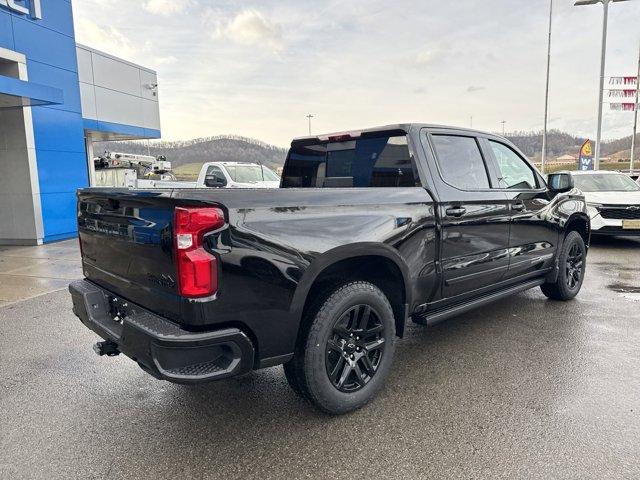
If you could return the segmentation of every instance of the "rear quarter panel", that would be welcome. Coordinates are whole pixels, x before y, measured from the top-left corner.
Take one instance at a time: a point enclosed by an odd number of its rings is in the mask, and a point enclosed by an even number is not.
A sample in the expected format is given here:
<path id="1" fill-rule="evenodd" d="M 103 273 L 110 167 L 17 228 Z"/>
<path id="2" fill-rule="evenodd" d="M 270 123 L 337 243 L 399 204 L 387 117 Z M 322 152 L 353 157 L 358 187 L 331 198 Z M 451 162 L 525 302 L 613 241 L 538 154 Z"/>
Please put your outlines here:
<path id="1" fill-rule="evenodd" d="M 292 353 L 306 293 L 323 269 L 338 260 L 352 256 L 379 254 L 393 260 L 404 274 L 408 298 L 424 298 L 434 287 L 436 280 L 434 264 L 435 256 L 435 220 L 432 199 L 423 188 L 409 188 L 226 190 L 207 191 L 201 190 L 175 190 L 172 196 L 179 201 L 213 202 L 223 206 L 228 216 L 228 228 L 211 240 L 211 248 L 219 256 L 221 269 L 219 290 L 215 301 L 203 303 L 200 321 L 204 324 L 224 324 L 245 326 L 256 336 L 260 359 L 275 358 Z"/>

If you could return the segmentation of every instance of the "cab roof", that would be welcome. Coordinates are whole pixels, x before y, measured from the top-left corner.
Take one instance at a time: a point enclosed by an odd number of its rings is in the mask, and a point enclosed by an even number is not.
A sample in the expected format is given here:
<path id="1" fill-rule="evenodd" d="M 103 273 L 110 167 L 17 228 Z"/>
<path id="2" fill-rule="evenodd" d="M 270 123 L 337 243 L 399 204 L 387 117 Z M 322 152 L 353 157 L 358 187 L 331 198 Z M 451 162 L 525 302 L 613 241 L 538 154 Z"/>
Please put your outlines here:
<path id="1" fill-rule="evenodd" d="M 359 137 L 362 133 L 389 132 L 400 131 L 408 133 L 410 130 L 424 128 L 450 130 L 471 133 L 478 135 L 504 138 L 498 135 L 488 132 L 467 128 L 435 124 L 421 123 L 398 123 L 360 129 L 349 130 L 345 131 L 314 135 L 297 137 L 293 139 L 292 143 L 308 143 L 312 141 L 330 141 L 332 136 L 336 138 L 347 137 Z"/>

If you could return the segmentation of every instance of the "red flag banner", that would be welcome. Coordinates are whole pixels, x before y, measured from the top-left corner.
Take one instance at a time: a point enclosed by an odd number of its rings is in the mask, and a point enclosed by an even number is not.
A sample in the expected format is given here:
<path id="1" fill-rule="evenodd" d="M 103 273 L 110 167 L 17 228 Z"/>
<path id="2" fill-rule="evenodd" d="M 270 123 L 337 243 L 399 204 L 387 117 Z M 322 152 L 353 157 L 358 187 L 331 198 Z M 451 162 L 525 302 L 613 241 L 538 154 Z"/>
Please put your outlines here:
<path id="1" fill-rule="evenodd" d="M 638 80 L 637 77 L 633 76 L 625 76 L 621 77 L 610 77 L 609 83 L 610 85 L 623 86 L 634 86 L 636 85 Z"/>
<path id="2" fill-rule="evenodd" d="M 609 97 L 612 98 L 634 98 L 636 93 L 636 91 L 634 90 L 624 89 L 622 90 L 610 90 L 609 93 Z"/>
<path id="3" fill-rule="evenodd" d="M 610 109 L 616 111 L 634 111 L 635 109 L 635 104 L 630 102 L 628 103 L 611 103 L 610 105 Z"/>

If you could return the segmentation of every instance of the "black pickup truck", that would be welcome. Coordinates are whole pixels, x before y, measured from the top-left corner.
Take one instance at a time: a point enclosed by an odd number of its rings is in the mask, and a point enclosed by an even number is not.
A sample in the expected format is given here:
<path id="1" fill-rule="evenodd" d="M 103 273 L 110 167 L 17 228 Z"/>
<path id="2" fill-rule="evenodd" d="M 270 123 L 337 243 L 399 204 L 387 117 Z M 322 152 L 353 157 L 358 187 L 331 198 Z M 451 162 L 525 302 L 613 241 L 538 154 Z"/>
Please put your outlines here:
<path id="1" fill-rule="evenodd" d="M 396 337 L 402 337 L 408 319 L 427 326 L 538 285 L 548 298 L 568 301 L 581 290 L 591 229 L 584 199 L 567 174 L 549 175 L 549 186 L 516 147 L 503 138 L 478 131 L 422 124 L 400 124 L 369 129 L 294 139 L 288 154 L 279 189 L 186 189 L 148 190 L 89 188 L 79 190 L 77 212 L 84 279 L 70 284 L 74 312 L 84 324 L 104 339 L 93 347 L 100 355 L 126 354 L 154 377 L 178 383 L 194 383 L 229 377 L 282 363 L 291 388 L 324 411 L 337 414 L 360 408 L 378 392 L 390 372 Z"/>

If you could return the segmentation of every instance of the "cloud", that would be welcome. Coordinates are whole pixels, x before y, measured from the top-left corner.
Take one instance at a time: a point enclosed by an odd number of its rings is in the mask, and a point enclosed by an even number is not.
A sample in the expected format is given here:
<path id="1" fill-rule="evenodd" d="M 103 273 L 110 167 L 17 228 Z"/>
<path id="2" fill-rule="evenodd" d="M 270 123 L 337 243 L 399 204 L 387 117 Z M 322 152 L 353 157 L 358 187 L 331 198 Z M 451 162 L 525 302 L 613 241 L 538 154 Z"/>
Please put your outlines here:
<path id="1" fill-rule="evenodd" d="M 472 85 L 468 87 L 466 91 L 469 93 L 473 93 L 479 91 L 485 90 L 487 88 L 483 86 L 476 86 Z"/>
<path id="2" fill-rule="evenodd" d="M 176 56 L 171 55 L 166 56 L 156 57 L 155 56 L 154 61 L 155 65 L 162 66 L 175 64 L 178 60 Z"/>
<path id="3" fill-rule="evenodd" d="M 225 25 L 219 26 L 214 35 L 219 38 L 226 38 L 238 44 L 246 46 L 260 46 L 265 45 L 275 51 L 282 49 L 283 45 L 283 39 L 280 25 L 271 21 L 263 16 L 260 12 L 251 9 L 243 11 L 237 15 Z"/>
<path id="4" fill-rule="evenodd" d="M 431 63 L 435 60 L 437 56 L 437 52 L 430 50 L 432 51 L 422 51 L 417 54 L 414 59 L 414 63 L 421 66 L 426 65 Z"/>
<path id="5" fill-rule="evenodd" d="M 127 59 L 131 59 L 135 57 L 137 50 L 127 37 L 125 37 L 116 27 L 109 25 L 99 25 L 85 17 L 76 20 L 75 24 L 76 32 L 76 38 L 91 47 Z"/>
<path id="6" fill-rule="evenodd" d="M 148 0 L 143 4 L 143 8 L 149 12 L 158 15 L 169 17 L 173 15 L 181 13 L 193 3 L 189 0 Z"/>

